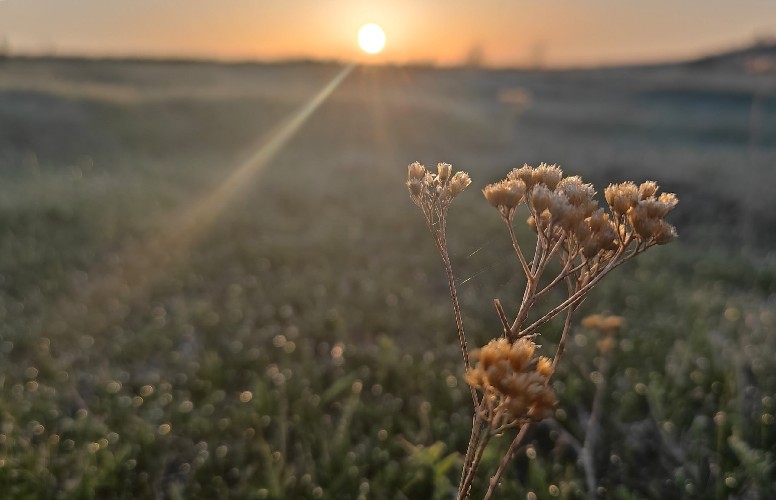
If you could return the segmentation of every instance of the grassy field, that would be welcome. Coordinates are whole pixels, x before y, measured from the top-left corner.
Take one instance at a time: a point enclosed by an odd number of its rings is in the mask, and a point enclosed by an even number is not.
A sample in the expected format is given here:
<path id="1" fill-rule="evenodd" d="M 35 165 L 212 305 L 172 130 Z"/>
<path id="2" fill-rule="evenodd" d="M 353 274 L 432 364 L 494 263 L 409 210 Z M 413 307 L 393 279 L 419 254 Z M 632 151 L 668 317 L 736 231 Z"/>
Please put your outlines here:
<path id="1" fill-rule="evenodd" d="M 503 498 L 587 498 L 588 491 L 577 448 L 589 432 L 599 432 L 593 451 L 596 493 L 603 498 L 769 498 L 776 495 L 776 264 L 772 250 L 776 237 L 776 98 L 771 77 L 680 66 L 539 73 L 356 67 L 265 164 L 255 160 L 310 100 L 342 70 L 332 64 L 251 65 L 6 59 L 0 62 L 0 490 L 13 498 L 452 498 L 469 434 L 471 412 L 443 270 L 425 228 L 403 185 L 407 163 L 446 161 L 470 173 L 475 182 L 452 207 L 448 235 L 468 332 L 479 345 L 501 332 L 491 299 L 516 306 L 524 286 L 504 228 L 477 190 L 524 163 L 553 162 L 603 188 L 611 181 L 654 179 L 682 200 L 672 216 L 681 238 L 618 269 L 586 300 L 580 315 L 603 312 L 624 316 L 627 325 L 608 361 L 596 350 L 595 334 L 575 325 L 569 352 L 554 383 L 560 402 L 555 418 L 534 427 L 501 488 Z M 551 322 L 538 342 L 551 353 L 562 325 Z M 493 468 L 511 439 L 506 436 L 485 456 L 485 469 Z M 587 426 L 595 394 L 601 400 L 600 429 Z"/>

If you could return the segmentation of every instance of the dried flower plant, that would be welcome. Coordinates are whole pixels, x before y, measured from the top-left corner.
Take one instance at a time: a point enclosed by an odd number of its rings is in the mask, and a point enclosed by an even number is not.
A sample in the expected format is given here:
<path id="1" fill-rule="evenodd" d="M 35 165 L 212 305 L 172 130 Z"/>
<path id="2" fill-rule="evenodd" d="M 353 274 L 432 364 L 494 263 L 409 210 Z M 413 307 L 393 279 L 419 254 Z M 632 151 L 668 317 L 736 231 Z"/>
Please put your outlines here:
<path id="1" fill-rule="evenodd" d="M 490 479 L 485 499 L 492 497 L 508 464 L 531 424 L 551 416 L 557 401 L 550 380 L 564 351 L 573 315 L 596 284 L 616 267 L 654 246 L 668 243 L 677 237 L 676 229 L 664 220 L 679 201 L 673 193 L 658 194 L 658 185 L 650 180 L 637 186 L 631 182 L 609 185 L 604 192 L 608 210 L 599 207 L 594 188 L 577 176 L 567 176 L 555 165 L 526 166 L 512 170 L 505 179 L 484 187 L 483 193 L 487 201 L 497 209 L 507 228 L 514 250 L 526 279 L 523 295 L 514 320 L 510 322 L 499 300 L 495 299 L 494 304 L 503 328 L 503 334 L 476 351 L 469 353 L 446 241 L 447 214 L 452 201 L 472 182 L 465 172 L 453 172 L 450 164 L 440 163 L 435 174 L 416 161 L 409 166 L 407 185 L 412 201 L 421 209 L 442 259 L 448 280 L 465 370 L 474 408 L 473 425 L 458 489 L 458 498 L 467 498 L 484 452 L 491 438 L 512 429 L 519 429 L 497 470 Z M 553 359 L 538 355 L 534 339 L 539 336 L 539 329 L 555 317 L 566 313 Z M 591 316 L 584 320 L 587 327 L 605 333 L 598 349 L 607 353 L 614 346 L 613 334 L 621 327 L 622 318 Z M 537 235 L 533 253 L 529 259 L 517 239 L 513 219 L 522 204 L 530 214 L 526 222 Z M 550 291 L 561 284 L 565 286 L 567 297 L 532 322 L 528 320 L 540 299 L 548 299 Z M 560 271 L 553 275 L 548 271 L 550 262 L 559 262 Z M 470 359 L 478 360 L 472 367 Z"/>

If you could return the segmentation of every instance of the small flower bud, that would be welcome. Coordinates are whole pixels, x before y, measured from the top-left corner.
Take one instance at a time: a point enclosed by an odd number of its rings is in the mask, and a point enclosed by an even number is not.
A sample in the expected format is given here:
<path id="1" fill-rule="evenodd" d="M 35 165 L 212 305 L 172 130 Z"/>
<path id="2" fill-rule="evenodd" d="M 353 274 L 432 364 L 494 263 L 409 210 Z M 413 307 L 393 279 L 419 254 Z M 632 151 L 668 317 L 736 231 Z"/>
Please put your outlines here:
<path id="1" fill-rule="evenodd" d="M 674 226 L 664 221 L 660 221 L 660 226 L 655 236 L 655 244 L 661 245 L 669 243 L 677 238 L 678 236 L 676 229 Z"/>
<path id="2" fill-rule="evenodd" d="M 649 217 L 648 210 L 648 201 L 642 201 L 632 208 L 628 214 L 628 218 L 632 227 L 639 239 L 644 240 L 651 238 L 660 228 L 660 220 L 658 219 Z"/>
<path id="3" fill-rule="evenodd" d="M 572 210 L 572 207 L 565 196 L 565 195 L 558 193 L 551 193 L 549 211 L 551 214 L 553 223 L 559 222 L 566 217 L 566 213 Z"/>
<path id="4" fill-rule="evenodd" d="M 591 201 L 596 193 L 592 185 L 583 183 L 580 177 L 576 176 L 573 176 L 562 179 L 558 185 L 557 190 L 564 193 L 571 204 L 577 206 L 587 205 Z"/>
<path id="5" fill-rule="evenodd" d="M 450 197 L 453 198 L 459 194 L 467 187 L 471 184 L 471 180 L 468 174 L 464 172 L 460 171 L 454 174 L 450 181 L 448 188 Z"/>
<path id="6" fill-rule="evenodd" d="M 602 209 L 598 209 L 591 214 L 587 220 L 591 231 L 596 232 L 600 231 L 603 227 L 608 226 L 609 219 L 609 215 Z"/>
<path id="7" fill-rule="evenodd" d="M 520 180 L 504 180 L 499 182 L 488 185 L 483 190 L 483 194 L 490 204 L 500 210 L 503 216 L 510 218 L 515 207 L 523 201 L 525 192 L 525 184 Z"/>
<path id="8" fill-rule="evenodd" d="M 550 199 L 551 191 L 546 185 L 535 185 L 531 191 L 530 199 L 532 207 L 533 207 L 536 213 L 540 214 L 550 206 Z"/>
<path id="9" fill-rule="evenodd" d="M 577 241 L 581 242 L 585 242 L 589 240 L 592 234 L 589 226 L 587 222 L 582 220 L 577 223 L 572 229 Z"/>
<path id="10" fill-rule="evenodd" d="M 527 164 L 522 167 L 514 169 L 507 175 L 507 180 L 522 180 L 524 183 L 527 189 L 530 189 L 534 184 L 533 174 L 534 168 L 529 166 Z"/>
<path id="11" fill-rule="evenodd" d="M 659 187 L 657 183 L 653 181 L 646 181 L 639 186 L 639 192 L 638 190 L 640 200 L 645 200 L 655 195 Z"/>
<path id="12" fill-rule="evenodd" d="M 535 216 L 531 215 L 526 220 L 526 222 L 531 230 L 536 233 L 538 233 Z"/>
<path id="13" fill-rule="evenodd" d="M 554 190 L 562 178 L 563 174 L 562 170 L 556 165 L 548 165 L 545 163 L 541 163 L 532 173 L 532 180 L 534 184 L 543 184 L 550 190 Z"/>
<path id="14" fill-rule="evenodd" d="M 631 207 L 635 206 L 638 201 L 638 189 L 634 183 L 629 182 L 618 184 L 610 184 L 605 190 L 605 197 L 612 210 L 617 217 L 627 214 Z"/>
<path id="15" fill-rule="evenodd" d="M 553 374 L 552 361 L 545 357 L 539 357 L 536 368 L 536 372 L 545 377 L 545 378 L 549 378 Z"/>
<path id="16" fill-rule="evenodd" d="M 535 345 L 533 342 L 521 339 L 515 342 L 511 347 L 509 354 L 509 362 L 512 368 L 516 372 L 520 372 L 525 368 L 535 352 Z"/>
<path id="17" fill-rule="evenodd" d="M 677 197 L 672 193 L 662 193 L 657 200 L 651 199 L 646 201 L 648 213 L 650 217 L 663 218 L 675 207 L 678 202 Z"/>
<path id="18" fill-rule="evenodd" d="M 415 197 L 419 196 L 421 193 L 423 188 L 423 184 L 422 180 L 416 179 L 409 179 L 406 184 L 412 196 Z"/>
<path id="19" fill-rule="evenodd" d="M 426 169 L 420 162 L 414 162 L 408 166 L 408 177 L 410 180 L 414 179 L 418 180 L 423 179 L 426 173 Z"/>
<path id="20" fill-rule="evenodd" d="M 439 180 L 443 182 L 447 181 L 450 177 L 452 172 L 452 165 L 447 163 L 438 163 L 438 176 Z"/>

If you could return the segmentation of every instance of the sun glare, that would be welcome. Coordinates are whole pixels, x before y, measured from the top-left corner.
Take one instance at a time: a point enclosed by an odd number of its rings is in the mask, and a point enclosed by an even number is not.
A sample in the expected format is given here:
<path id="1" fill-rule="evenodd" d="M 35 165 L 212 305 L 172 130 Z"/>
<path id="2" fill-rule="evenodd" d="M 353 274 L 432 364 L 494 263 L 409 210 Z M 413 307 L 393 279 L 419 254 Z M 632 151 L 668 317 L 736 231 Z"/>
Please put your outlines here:
<path id="1" fill-rule="evenodd" d="M 365 52 L 371 54 L 376 54 L 382 51 L 385 45 L 386 39 L 385 33 L 379 25 L 372 23 L 364 24 L 359 30 L 358 35 L 358 42 L 361 49 Z"/>

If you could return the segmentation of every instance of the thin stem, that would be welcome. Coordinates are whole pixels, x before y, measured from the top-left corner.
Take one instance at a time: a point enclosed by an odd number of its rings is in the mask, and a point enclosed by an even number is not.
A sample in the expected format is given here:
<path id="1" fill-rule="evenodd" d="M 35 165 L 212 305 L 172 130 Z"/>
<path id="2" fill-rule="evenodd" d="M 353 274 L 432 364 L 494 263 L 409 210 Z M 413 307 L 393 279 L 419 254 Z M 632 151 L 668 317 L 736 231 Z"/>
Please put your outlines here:
<path id="1" fill-rule="evenodd" d="M 571 259 L 569 259 L 561 272 L 546 286 L 535 294 L 535 298 L 538 299 L 542 297 L 546 294 L 553 288 L 562 280 L 570 276 L 581 269 L 585 265 L 585 261 L 576 266 L 572 268 L 569 268 L 573 262 Z"/>
<path id="2" fill-rule="evenodd" d="M 529 282 L 533 281 L 533 277 L 523 253 L 519 244 L 517 240 L 511 220 L 504 219 L 507 225 L 511 239 L 513 247 L 518 257 L 522 267 L 527 280 Z"/>
<path id="3" fill-rule="evenodd" d="M 475 445 L 478 441 L 480 432 L 483 425 L 480 409 L 479 407 L 475 412 L 473 419 L 472 429 L 468 445 L 458 489 L 459 497 L 461 495 L 464 483 L 471 469 L 471 463 L 473 459 L 473 455 L 476 449 Z"/>
<path id="4" fill-rule="evenodd" d="M 484 500 L 489 500 L 495 491 L 506 468 L 506 467 L 513 457 L 517 449 L 524 437 L 530 425 L 529 423 L 524 423 L 517 435 L 511 444 L 506 454 L 502 458 L 501 462 L 495 474 L 490 478 L 488 489 L 484 497 Z"/>
<path id="5" fill-rule="evenodd" d="M 504 330 L 504 334 L 508 339 L 513 340 L 512 335 L 511 329 L 506 315 L 499 299 L 497 297 L 494 301 L 494 305 Z"/>
<path id="6" fill-rule="evenodd" d="M 515 321 L 511 325 L 510 330 L 515 337 L 520 337 L 519 333 L 520 327 L 538 298 L 536 291 L 540 279 L 545 269 L 547 264 L 559 249 L 565 239 L 565 235 L 560 237 L 553 247 L 539 245 L 537 239 L 537 252 L 534 257 L 534 261 L 532 265 L 532 278 L 528 281 L 522 302 Z"/>
<path id="7" fill-rule="evenodd" d="M 527 335 L 531 333 L 577 301 L 602 279 L 606 274 L 637 254 L 633 253 L 622 259 L 618 258 L 622 256 L 622 248 L 617 253 L 602 271 L 594 277 L 586 284 L 580 288 L 570 297 L 547 313 L 541 318 L 523 330 L 520 331 L 519 336 Z"/>
<path id="8" fill-rule="evenodd" d="M 542 256 L 538 268 L 536 272 L 537 279 L 542 274 L 548 263 L 561 247 L 566 238 L 565 233 L 559 237 L 558 241 L 554 244 L 552 248 L 549 252 Z M 569 256 L 570 260 L 573 257 Z"/>
<path id="9" fill-rule="evenodd" d="M 576 309 L 577 305 L 572 305 L 567 309 L 567 313 L 562 333 L 552 365 L 553 373 L 559 361 L 559 360 L 565 349 L 568 333 L 570 330 L 571 322 L 573 314 Z M 573 290 L 570 279 L 567 276 L 566 281 L 567 287 L 570 297 L 573 293 Z"/>
<path id="10" fill-rule="evenodd" d="M 461 311 L 455 284 L 454 276 L 446 245 L 444 238 L 444 234 L 440 234 L 436 243 L 441 255 L 448 280 L 449 289 L 454 312 L 459 339 L 460 346 L 466 371 L 470 370 L 471 368 L 467 344 L 464 329 Z M 478 405 L 478 400 L 476 392 L 474 388 L 470 386 L 470 391 L 475 410 Z"/>
<path id="11" fill-rule="evenodd" d="M 491 437 L 490 429 L 488 429 L 479 440 L 469 468 L 465 470 L 465 476 L 459 487 L 458 495 L 457 497 L 459 500 L 468 498 L 473 480 L 485 449 Z"/>

